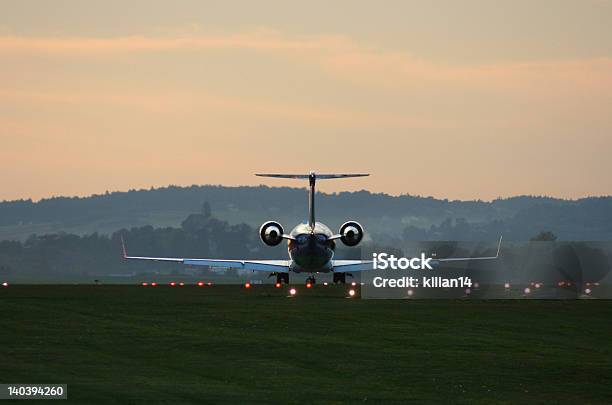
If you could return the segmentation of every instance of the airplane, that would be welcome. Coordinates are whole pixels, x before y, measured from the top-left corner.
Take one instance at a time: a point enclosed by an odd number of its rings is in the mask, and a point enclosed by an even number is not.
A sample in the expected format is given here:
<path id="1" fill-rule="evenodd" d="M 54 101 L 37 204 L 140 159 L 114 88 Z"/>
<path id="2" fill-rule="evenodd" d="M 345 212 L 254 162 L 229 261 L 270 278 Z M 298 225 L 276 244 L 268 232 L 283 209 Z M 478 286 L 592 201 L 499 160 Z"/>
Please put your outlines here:
<path id="1" fill-rule="evenodd" d="M 289 273 L 309 273 L 306 284 L 315 285 L 315 273 L 333 273 L 333 283 L 346 283 L 346 276 L 356 272 L 372 269 L 372 260 L 334 260 L 335 241 L 339 239 L 346 246 L 355 247 L 363 240 L 364 229 L 360 223 L 350 220 L 341 225 L 338 233 L 334 234 L 330 228 L 315 218 L 315 186 L 317 180 L 338 179 L 369 176 L 369 174 L 318 174 L 312 171 L 307 174 L 278 174 L 260 173 L 255 176 L 288 179 L 301 179 L 309 181 L 309 189 L 308 220 L 295 226 L 289 234 L 285 233 L 281 224 L 276 221 L 265 221 L 259 229 L 259 236 L 265 245 L 276 246 L 286 239 L 288 251 L 289 260 L 236 260 L 189 258 L 176 258 L 128 256 L 125 243 L 122 238 L 123 257 L 127 260 L 143 260 L 178 263 L 195 266 L 203 266 L 269 272 L 271 276 L 276 276 L 276 284 L 289 284 Z M 496 256 L 487 257 L 435 259 L 433 262 L 438 266 L 441 262 L 497 259 L 501 243 L 501 237 Z"/>

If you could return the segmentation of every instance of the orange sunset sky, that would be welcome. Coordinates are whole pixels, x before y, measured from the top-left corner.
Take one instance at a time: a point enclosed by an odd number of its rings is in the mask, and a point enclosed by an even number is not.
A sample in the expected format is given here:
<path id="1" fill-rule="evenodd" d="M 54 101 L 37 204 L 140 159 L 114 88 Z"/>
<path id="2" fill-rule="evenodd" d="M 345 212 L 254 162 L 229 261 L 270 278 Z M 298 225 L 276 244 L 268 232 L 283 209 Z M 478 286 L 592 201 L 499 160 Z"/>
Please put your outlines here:
<path id="1" fill-rule="evenodd" d="M 0 200 L 88 194 L 155 186 L 201 184 L 256 185 L 263 182 L 253 172 L 304 172 L 308 170 L 373 173 L 370 178 L 321 184 L 324 191 L 365 189 L 394 194 L 408 193 L 454 199 L 488 199 L 524 194 L 549 195 L 568 198 L 612 194 L 612 6 L 611 0 L 551 1 L 301 1 L 4 1 L 0 5 Z M 265 184 L 304 186 L 299 183 L 270 180 Z"/>

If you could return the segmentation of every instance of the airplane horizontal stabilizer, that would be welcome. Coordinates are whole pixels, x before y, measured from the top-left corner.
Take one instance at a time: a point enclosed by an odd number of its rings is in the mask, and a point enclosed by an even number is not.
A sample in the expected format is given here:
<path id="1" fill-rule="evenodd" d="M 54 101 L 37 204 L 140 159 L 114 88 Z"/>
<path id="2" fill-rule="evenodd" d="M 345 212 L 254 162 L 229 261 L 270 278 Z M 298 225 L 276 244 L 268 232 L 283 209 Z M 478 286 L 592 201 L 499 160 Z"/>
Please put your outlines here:
<path id="1" fill-rule="evenodd" d="M 255 176 L 276 178 L 297 179 L 309 179 L 312 174 L 279 174 L 263 173 L 259 173 Z M 343 178 L 362 177 L 369 176 L 369 174 L 356 173 L 350 174 L 320 174 L 316 173 L 316 179 L 332 179 Z"/>

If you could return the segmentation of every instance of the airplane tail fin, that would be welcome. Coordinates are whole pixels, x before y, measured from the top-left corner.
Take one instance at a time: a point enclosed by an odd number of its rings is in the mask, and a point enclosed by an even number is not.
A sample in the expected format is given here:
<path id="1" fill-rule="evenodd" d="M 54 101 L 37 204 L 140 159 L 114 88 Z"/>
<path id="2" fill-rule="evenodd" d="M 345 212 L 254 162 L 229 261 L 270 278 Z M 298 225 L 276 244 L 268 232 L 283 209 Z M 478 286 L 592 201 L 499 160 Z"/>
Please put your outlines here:
<path id="1" fill-rule="evenodd" d="M 311 229 L 314 233 L 315 219 L 314 201 L 315 191 L 315 184 L 317 179 L 334 179 L 343 178 L 362 177 L 369 176 L 369 174 L 356 173 L 350 174 L 317 174 L 311 171 L 309 174 L 280 174 L 260 173 L 255 176 L 276 178 L 295 179 L 308 179 L 310 187 L 309 198 L 309 225 Z"/>

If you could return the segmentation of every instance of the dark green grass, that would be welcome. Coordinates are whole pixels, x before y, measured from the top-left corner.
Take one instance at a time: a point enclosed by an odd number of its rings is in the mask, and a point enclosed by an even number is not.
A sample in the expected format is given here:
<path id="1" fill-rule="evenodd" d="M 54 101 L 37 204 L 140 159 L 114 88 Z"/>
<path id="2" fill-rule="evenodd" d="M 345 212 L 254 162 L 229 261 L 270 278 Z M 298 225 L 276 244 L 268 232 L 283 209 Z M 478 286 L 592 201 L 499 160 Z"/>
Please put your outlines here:
<path id="1" fill-rule="evenodd" d="M 197 287 L 69 286 L 12 286 L 0 290 L 0 383 L 68 383 L 69 403 L 166 403 L 231 402 L 238 403 L 347 402 L 396 403 L 433 401 L 437 403 L 548 402 L 609 403 L 612 399 L 612 301 L 519 301 L 439 300 L 374 301 L 343 298 L 344 289 L 320 287 L 289 300 L 285 292 L 261 286 L 248 291 L 236 286 Z"/>

